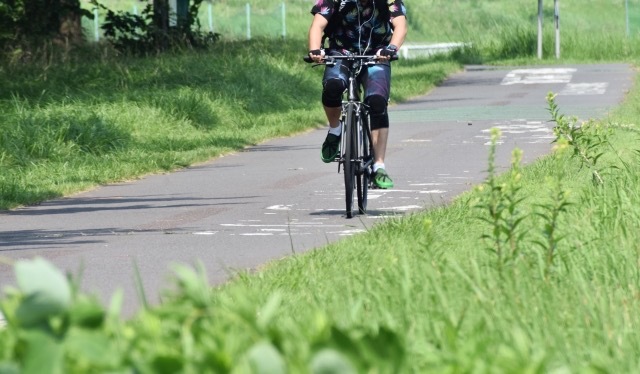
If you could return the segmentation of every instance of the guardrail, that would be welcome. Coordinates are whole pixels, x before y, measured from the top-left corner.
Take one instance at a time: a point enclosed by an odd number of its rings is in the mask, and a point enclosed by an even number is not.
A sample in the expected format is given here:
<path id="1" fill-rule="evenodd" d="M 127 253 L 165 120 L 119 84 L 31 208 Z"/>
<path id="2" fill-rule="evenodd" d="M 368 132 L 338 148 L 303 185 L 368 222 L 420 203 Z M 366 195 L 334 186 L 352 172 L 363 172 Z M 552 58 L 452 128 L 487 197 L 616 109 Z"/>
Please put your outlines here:
<path id="1" fill-rule="evenodd" d="M 447 53 L 451 52 L 456 49 L 464 47 L 467 44 L 465 43 L 450 42 L 452 43 L 417 44 L 405 44 L 400 48 L 399 53 L 400 57 L 407 59 L 419 57 L 427 57 L 432 56 L 436 54 Z"/>

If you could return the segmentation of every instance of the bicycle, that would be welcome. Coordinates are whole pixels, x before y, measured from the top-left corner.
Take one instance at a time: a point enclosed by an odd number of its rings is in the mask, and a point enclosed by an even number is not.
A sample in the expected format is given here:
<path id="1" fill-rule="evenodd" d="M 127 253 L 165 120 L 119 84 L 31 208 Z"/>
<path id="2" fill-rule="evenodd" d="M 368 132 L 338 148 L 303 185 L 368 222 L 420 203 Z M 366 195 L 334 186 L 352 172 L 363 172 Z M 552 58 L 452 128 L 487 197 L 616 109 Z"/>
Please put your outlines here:
<path id="1" fill-rule="evenodd" d="M 360 100 L 360 85 L 357 79 L 363 67 L 378 64 L 379 60 L 377 56 L 365 55 L 337 55 L 323 57 L 322 62 L 314 64 L 314 67 L 324 65 L 335 66 L 339 60 L 347 61 L 348 75 L 347 100 L 342 101 L 342 129 L 340 151 L 334 162 L 338 162 L 338 174 L 342 165 L 344 173 L 346 212 L 347 218 L 352 218 L 354 214 L 354 190 L 356 194 L 359 214 L 366 214 L 368 191 L 373 185 L 371 177 L 373 172 L 374 152 L 371 131 L 369 124 L 369 115 L 368 106 Z M 312 63 L 311 57 L 305 56 L 304 61 Z M 394 56 L 389 60 L 397 60 L 398 56 Z"/>

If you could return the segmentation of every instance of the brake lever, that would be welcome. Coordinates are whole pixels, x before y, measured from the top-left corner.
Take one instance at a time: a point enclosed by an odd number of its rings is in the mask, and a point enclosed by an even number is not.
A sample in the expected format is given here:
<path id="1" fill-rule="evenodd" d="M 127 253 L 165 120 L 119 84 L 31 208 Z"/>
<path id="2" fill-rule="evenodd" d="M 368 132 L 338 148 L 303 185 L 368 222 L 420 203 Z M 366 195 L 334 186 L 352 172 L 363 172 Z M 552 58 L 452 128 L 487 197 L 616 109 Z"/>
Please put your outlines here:
<path id="1" fill-rule="evenodd" d="M 337 62 L 336 60 L 329 57 L 325 57 L 323 61 L 319 63 L 315 63 L 313 59 L 312 60 L 310 56 L 305 56 L 304 55 L 303 60 L 308 63 L 313 63 L 312 67 L 323 66 L 334 66 L 338 63 Z"/>

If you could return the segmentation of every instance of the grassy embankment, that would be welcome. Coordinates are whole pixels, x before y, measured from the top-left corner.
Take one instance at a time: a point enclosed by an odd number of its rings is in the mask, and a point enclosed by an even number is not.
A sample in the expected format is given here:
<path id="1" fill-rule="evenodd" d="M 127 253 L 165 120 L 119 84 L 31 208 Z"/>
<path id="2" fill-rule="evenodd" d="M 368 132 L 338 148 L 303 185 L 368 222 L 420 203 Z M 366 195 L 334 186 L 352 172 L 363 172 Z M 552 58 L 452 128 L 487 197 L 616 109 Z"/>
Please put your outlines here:
<path id="1" fill-rule="evenodd" d="M 273 263 L 258 274 L 242 276 L 214 292 L 195 277 L 181 271 L 181 290 L 174 299 L 125 323 L 113 318 L 87 332 L 76 317 L 64 344 L 68 366 L 76 369 L 136 367 L 149 373 L 162 367 L 202 373 L 204 368 L 236 369 L 241 372 L 253 363 L 280 365 L 284 361 L 291 372 L 304 372 L 311 366 L 346 364 L 346 358 L 361 372 L 634 372 L 638 370 L 640 318 L 639 249 L 640 206 L 637 119 L 640 112 L 640 91 L 636 86 L 616 114 L 576 131 L 569 120 L 555 116 L 569 138 L 561 136 L 559 152 L 524 168 L 515 153 L 513 169 L 503 176 L 493 176 L 483 185 L 447 206 L 382 224 L 369 232 L 314 252 Z M 14 99 L 3 98 L 3 106 L 23 108 L 21 123 L 43 123 L 28 116 L 72 113 L 103 118 L 110 105 L 131 105 L 136 112 L 109 109 L 128 120 L 83 123 L 137 124 L 121 143 L 97 148 L 107 150 L 102 153 L 84 152 L 101 161 L 126 150 L 125 144 L 141 150 L 145 144 L 170 143 L 174 152 L 154 163 L 165 169 L 188 162 L 185 153 L 207 158 L 216 152 L 177 148 L 185 128 L 198 130 L 190 136 L 201 139 L 214 119 L 226 118 L 216 104 L 205 111 L 191 109 L 210 99 L 224 101 L 235 93 L 230 115 L 251 118 L 243 125 L 257 132 L 257 118 L 274 118 L 275 130 L 265 130 L 263 137 L 283 135 L 293 121 L 279 122 L 287 112 L 298 113 L 296 105 L 275 115 L 251 100 L 253 93 L 249 84 L 241 91 L 215 95 L 208 90 L 227 74 L 244 76 L 241 70 L 213 70 L 215 80 L 205 73 L 193 81 L 207 87 L 205 93 L 169 85 L 192 76 L 184 71 L 185 57 L 170 57 L 181 64 L 154 65 L 152 78 L 132 74 L 141 63 L 120 66 L 114 90 L 103 96 L 85 87 L 97 79 L 96 74 L 82 86 L 62 86 L 51 93 L 34 86 L 29 94 L 13 89 Z M 576 13 L 564 17 L 576 29 L 565 28 L 565 61 L 616 61 L 637 63 L 636 39 L 625 39 L 623 33 L 597 23 L 610 13 L 608 1 L 590 1 L 590 21 L 577 12 L 578 1 L 562 3 L 576 8 Z M 279 92 L 286 92 L 292 73 L 302 85 L 294 92 L 308 95 L 304 109 L 317 100 L 316 76 L 284 58 L 271 56 L 274 76 L 287 82 Z M 532 32 L 524 32 L 521 40 L 505 29 L 462 57 L 479 59 L 495 56 L 534 63 L 520 54 L 500 56 L 500 51 L 517 51 Z M 14 341 L 38 342 L 18 335 L 11 324 L 0 347 L 8 361 L 29 356 Z M 504 2 L 446 2 L 463 14 L 486 12 Z M 412 63 L 411 69 L 438 76 L 457 64 Z M 164 92 L 170 87 L 183 96 L 178 112 L 166 96 L 146 97 L 149 87 Z M 106 355 L 95 355 L 78 346 L 87 333 Z M 230 52 L 244 57 L 246 68 L 253 67 L 247 54 L 236 43 Z M 157 137 L 144 140 L 138 128 L 151 127 Z M 301 119 L 311 124 L 321 122 L 321 113 L 315 112 Z M 59 109 L 78 101 L 75 111 Z M 193 54 L 189 59 L 216 59 Z M 158 135 L 157 124 L 169 128 Z M 7 308 L 11 323 L 14 308 Z M 519 18 L 511 21 L 530 25 Z M 490 147 L 487 164 L 491 170 Z M 205 112 L 209 117 L 193 116 Z"/>

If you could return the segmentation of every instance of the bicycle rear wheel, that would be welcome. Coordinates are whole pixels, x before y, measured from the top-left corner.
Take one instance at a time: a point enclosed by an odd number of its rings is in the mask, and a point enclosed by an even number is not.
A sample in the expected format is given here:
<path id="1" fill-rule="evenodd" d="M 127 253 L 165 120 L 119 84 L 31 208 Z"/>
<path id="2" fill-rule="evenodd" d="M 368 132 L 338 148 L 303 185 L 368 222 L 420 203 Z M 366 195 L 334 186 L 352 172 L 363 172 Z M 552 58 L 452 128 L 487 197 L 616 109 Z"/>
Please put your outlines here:
<path id="1" fill-rule="evenodd" d="M 368 191 L 371 179 L 373 158 L 373 152 L 371 138 L 371 133 L 369 127 L 368 114 L 363 109 L 360 113 L 360 126 L 359 131 L 361 139 L 360 143 L 361 149 L 361 161 L 356 183 L 357 187 L 357 192 L 358 206 L 360 214 L 366 214 L 367 208 Z"/>
<path id="2" fill-rule="evenodd" d="M 346 214 L 347 218 L 352 218 L 354 214 L 353 210 L 354 204 L 354 195 L 356 176 L 356 172 L 357 166 L 356 162 L 357 150 L 357 138 L 355 108 L 352 104 L 347 107 L 346 119 L 343 125 L 344 127 L 344 142 L 345 148 L 343 157 L 344 161 L 345 202 L 346 204 Z"/>

